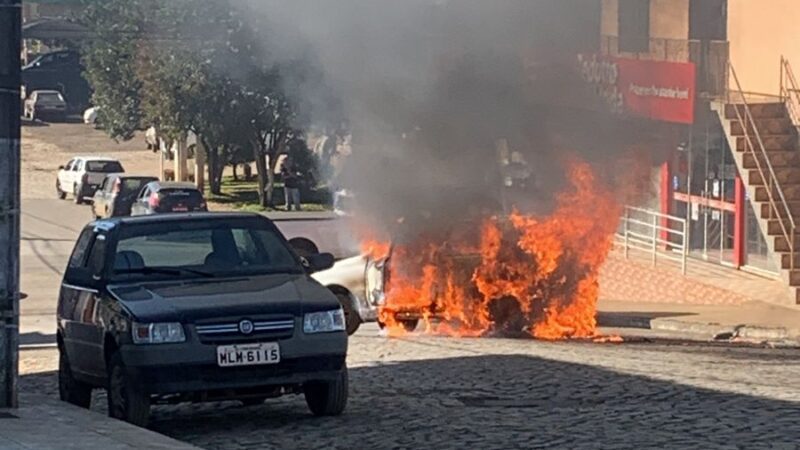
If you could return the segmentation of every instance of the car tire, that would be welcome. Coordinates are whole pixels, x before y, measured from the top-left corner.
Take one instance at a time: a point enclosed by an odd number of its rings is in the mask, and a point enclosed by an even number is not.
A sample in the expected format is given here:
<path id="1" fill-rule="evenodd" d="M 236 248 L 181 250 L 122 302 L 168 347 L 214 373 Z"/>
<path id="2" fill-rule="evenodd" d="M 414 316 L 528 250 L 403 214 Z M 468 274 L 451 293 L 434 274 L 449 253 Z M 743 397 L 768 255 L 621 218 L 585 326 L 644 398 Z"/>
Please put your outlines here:
<path id="1" fill-rule="evenodd" d="M 312 241 L 306 238 L 291 238 L 288 242 L 298 255 L 305 258 L 318 254 L 320 251 L 316 244 Z"/>
<path id="2" fill-rule="evenodd" d="M 82 408 L 89 409 L 91 402 L 91 397 L 92 387 L 74 378 L 66 351 L 59 347 L 59 363 L 58 380 L 59 396 L 61 400 Z"/>
<path id="3" fill-rule="evenodd" d="M 83 197 L 82 192 L 83 194 L 83 186 L 81 185 L 76 184 L 73 191 L 74 191 L 74 200 L 75 204 L 80 205 L 84 203 Z"/>
<path id="4" fill-rule="evenodd" d="M 150 398 L 138 381 L 129 375 L 120 355 L 116 352 L 109 361 L 107 393 L 108 403 L 108 416 L 125 421 L 143 428 L 147 426 L 150 415 Z"/>
<path id="5" fill-rule="evenodd" d="M 304 393 L 307 404 L 311 412 L 316 416 L 335 416 L 339 415 L 345 410 L 348 398 L 348 372 L 346 366 L 342 368 L 338 378 L 333 381 L 307 383 L 304 387 Z"/>
<path id="6" fill-rule="evenodd" d="M 61 200 L 63 200 L 65 199 L 67 194 L 61 188 L 60 182 L 58 180 L 56 183 L 56 190 L 57 198 Z"/>
<path id="7" fill-rule="evenodd" d="M 353 306 L 353 302 L 349 295 L 343 292 L 334 293 L 341 304 L 345 317 L 345 328 L 348 335 L 353 335 L 359 328 L 362 322 L 360 316 Z"/>
<path id="8" fill-rule="evenodd" d="M 415 331 L 419 323 L 419 319 L 408 319 L 404 320 L 400 320 L 398 321 L 403 327 L 405 331 L 410 333 L 411 332 Z"/>

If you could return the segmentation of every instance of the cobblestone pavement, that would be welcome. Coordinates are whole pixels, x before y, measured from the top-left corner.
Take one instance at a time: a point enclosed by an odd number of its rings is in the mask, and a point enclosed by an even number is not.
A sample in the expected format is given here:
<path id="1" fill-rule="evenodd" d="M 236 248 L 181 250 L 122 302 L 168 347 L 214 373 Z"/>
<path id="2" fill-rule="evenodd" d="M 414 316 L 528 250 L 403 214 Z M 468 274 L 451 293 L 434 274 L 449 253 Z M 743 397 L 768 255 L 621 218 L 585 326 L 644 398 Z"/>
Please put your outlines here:
<path id="1" fill-rule="evenodd" d="M 154 430 L 208 449 L 367 448 L 705 448 L 797 448 L 800 437 L 800 351 L 665 342 L 610 344 L 493 339 L 451 339 L 422 336 L 391 340 L 377 336 L 376 330 L 369 327 L 352 338 L 349 359 L 351 381 L 349 410 L 342 417 L 318 419 L 309 415 L 302 397 L 288 397 L 245 408 L 234 402 L 160 407 L 155 410 Z M 56 396 L 54 349 L 23 352 L 21 388 Z M 101 413 L 106 403 L 99 392 L 92 408 Z"/>

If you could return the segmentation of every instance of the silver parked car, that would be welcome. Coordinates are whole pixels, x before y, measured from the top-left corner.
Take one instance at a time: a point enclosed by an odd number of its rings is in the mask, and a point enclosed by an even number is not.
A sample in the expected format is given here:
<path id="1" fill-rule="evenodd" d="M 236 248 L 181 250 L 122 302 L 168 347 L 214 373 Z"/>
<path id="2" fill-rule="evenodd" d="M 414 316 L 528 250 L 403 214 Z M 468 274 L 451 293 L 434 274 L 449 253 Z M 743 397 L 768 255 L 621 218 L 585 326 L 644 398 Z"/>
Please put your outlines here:
<path id="1" fill-rule="evenodd" d="M 346 330 L 351 335 L 356 332 L 362 322 L 373 322 L 378 320 L 378 310 L 383 301 L 383 265 L 364 255 L 359 255 L 341 260 L 335 263 L 332 268 L 314 273 L 311 277 L 321 284 L 329 288 L 338 298 L 343 308 L 345 314 Z"/>

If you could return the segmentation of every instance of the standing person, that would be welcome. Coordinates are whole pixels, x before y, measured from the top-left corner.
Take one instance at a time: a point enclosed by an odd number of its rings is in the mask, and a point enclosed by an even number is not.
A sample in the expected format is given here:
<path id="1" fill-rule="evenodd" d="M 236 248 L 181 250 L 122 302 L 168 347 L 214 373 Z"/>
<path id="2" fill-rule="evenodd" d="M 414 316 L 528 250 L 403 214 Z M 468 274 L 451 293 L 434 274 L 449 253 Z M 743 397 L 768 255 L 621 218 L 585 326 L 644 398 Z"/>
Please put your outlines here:
<path id="1" fill-rule="evenodd" d="M 296 211 L 300 211 L 302 210 L 300 202 L 300 175 L 295 169 L 293 161 L 291 157 L 287 157 L 281 167 L 281 172 L 284 185 L 285 202 L 287 211 L 291 211 L 293 205 Z"/>

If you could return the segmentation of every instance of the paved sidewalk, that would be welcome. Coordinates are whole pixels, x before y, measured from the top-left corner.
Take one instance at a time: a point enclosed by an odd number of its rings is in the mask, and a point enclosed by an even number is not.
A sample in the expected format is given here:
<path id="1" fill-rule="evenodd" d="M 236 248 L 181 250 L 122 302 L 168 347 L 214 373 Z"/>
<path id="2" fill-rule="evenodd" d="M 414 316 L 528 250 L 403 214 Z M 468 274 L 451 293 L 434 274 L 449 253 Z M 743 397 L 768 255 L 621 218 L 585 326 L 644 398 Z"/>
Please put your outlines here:
<path id="1" fill-rule="evenodd" d="M 785 306 L 756 301 L 747 302 L 737 305 L 699 305 L 601 300 L 598 305 L 598 321 L 601 327 L 610 327 L 644 329 L 681 334 L 688 338 L 691 334 L 702 339 L 727 339 L 800 345 L 800 307 Z"/>
<path id="2" fill-rule="evenodd" d="M 171 450 L 189 450 L 198 448 L 161 435 L 108 417 L 97 413 L 71 406 L 51 397 L 37 394 L 22 394 L 20 399 L 21 407 L 15 410 L 0 410 L 0 449 L 7 450 L 124 450 L 138 449 Z"/>

